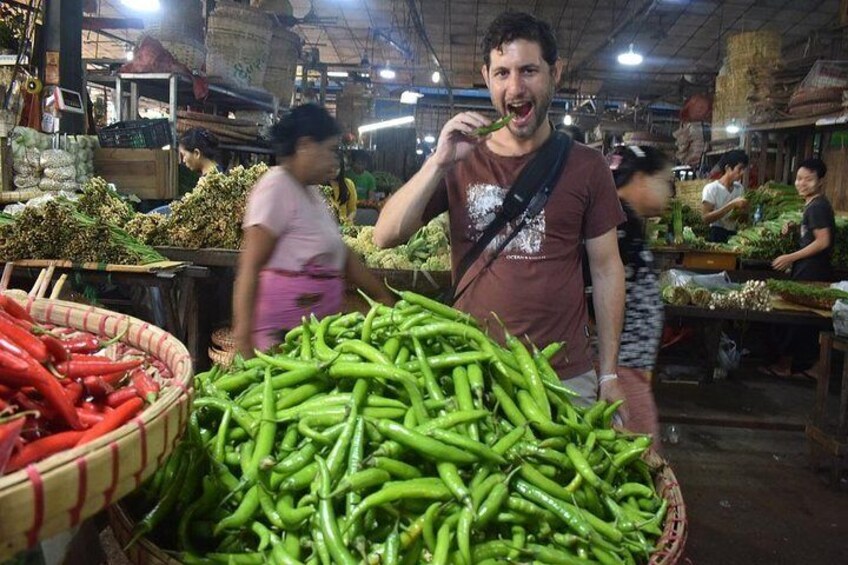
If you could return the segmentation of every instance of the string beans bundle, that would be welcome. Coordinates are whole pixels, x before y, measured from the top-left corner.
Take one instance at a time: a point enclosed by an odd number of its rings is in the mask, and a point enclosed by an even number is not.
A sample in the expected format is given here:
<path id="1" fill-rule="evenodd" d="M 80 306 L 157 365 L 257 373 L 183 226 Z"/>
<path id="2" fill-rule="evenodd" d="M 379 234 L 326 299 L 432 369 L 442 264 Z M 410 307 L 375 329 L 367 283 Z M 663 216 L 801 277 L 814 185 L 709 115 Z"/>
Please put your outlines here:
<path id="1" fill-rule="evenodd" d="M 218 367 L 196 377 L 196 393 L 187 440 L 146 485 L 136 503 L 136 536 L 148 534 L 188 563 L 336 563 L 351 564 L 540 562 L 545 563 L 646 563 L 663 528 L 667 502 L 655 492 L 651 470 L 641 457 L 650 446 L 649 437 L 621 433 L 610 427 L 617 405 L 599 402 L 585 409 L 577 406 L 548 363 L 561 346 L 553 344 L 540 351 L 507 334 L 504 348 L 491 339 L 466 314 L 406 291 L 394 308 L 373 303 L 367 315 L 354 313 L 307 321 L 287 335 L 279 353 L 258 355 L 226 371 Z"/>

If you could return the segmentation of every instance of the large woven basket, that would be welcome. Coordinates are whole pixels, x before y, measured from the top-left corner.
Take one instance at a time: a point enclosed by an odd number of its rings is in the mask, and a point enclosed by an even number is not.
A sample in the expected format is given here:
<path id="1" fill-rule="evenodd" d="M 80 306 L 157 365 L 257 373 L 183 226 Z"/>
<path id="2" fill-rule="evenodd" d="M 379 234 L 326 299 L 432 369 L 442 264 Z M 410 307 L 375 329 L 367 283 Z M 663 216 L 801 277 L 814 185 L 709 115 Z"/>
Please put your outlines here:
<path id="1" fill-rule="evenodd" d="M 264 82 L 272 36 L 272 22 L 264 12 L 242 5 L 222 0 L 216 3 L 216 8 L 209 17 L 206 39 L 207 54 L 206 63 L 207 76 L 216 77 L 238 86 L 251 87 L 261 87 Z"/>
<path id="2" fill-rule="evenodd" d="M 646 458 L 649 465 L 654 468 L 656 474 L 655 485 L 657 492 L 669 502 L 662 535 L 656 545 L 656 549 L 649 560 L 650 565 L 673 565 L 679 561 L 683 553 L 688 533 L 686 509 L 681 490 L 676 477 L 668 463 L 652 450 Z"/>
<path id="3" fill-rule="evenodd" d="M 282 26 L 273 27 L 272 46 L 263 84 L 263 88 L 286 104 L 292 98 L 295 82 L 297 65 L 301 50 L 302 40 L 296 33 Z"/>
<path id="4" fill-rule="evenodd" d="M 130 327 L 122 341 L 162 361 L 172 373 L 172 386 L 164 387 L 158 400 L 127 424 L 91 443 L 57 454 L 16 472 L 0 477 L 0 562 L 46 538 L 73 527 L 133 491 L 158 468 L 183 432 L 189 414 L 193 372 L 190 356 L 184 345 L 163 330 L 128 316 L 76 303 L 44 299 L 31 301 L 26 306 L 37 321 L 93 332 L 104 337 L 112 337 Z"/>
<path id="5" fill-rule="evenodd" d="M 687 536 L 687 522 L 685 506 L 680 488 L 675 475 L 666 461 L 652 451 L 646 458 L 648 463 L 654 468 L 656 473 L 655 484 L 657 491 L 669 504 L 662 535 L 657 544 L 656 549 L 649 561 L 649 565 L 673 565 L 679 561 L 684 550 Z M 181 563 L 174 559 L 149 539 L 142 537 L 126 550 L 126 556 L 133 565 L 176 565 Z M 117 504 L 110 507 L 108 511 L 110 524 L 117 541 L 125 548 L 132 538 L 134 523 L 121 504 Z"/>

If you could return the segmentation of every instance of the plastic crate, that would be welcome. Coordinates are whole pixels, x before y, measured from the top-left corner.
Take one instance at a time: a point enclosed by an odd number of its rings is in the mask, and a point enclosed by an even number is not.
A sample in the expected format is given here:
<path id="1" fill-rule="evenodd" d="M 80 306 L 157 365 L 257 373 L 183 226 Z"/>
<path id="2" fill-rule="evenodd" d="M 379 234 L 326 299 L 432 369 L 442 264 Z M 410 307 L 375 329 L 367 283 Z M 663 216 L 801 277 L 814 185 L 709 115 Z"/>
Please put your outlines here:
<path id="1" fill-rule="evenodd" d="M 168 119 L 143 119 L 139 120 L 119 122 L 100 129 L 98 135 L 100 146 L 104 148 L 115 148 L 156 149 L 173 144 L 171 124 Z"/>

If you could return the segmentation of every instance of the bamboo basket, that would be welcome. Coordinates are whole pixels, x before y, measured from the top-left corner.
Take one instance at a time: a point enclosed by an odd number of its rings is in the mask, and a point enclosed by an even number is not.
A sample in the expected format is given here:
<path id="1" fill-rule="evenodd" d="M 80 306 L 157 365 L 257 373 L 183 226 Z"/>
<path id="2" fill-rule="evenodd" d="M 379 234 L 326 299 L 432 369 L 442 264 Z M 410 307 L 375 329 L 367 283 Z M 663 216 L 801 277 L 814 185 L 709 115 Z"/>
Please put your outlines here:
<path id="1" fill-rule="evenodd" d="M 202 70 L 206 62 L 207 51 L 203 42 L 187 39 L 182 39 L 178 40 L 174 39 L 157 38 L 165 49 L 179 62 L 185 64 L 191 71 L 197 71 Z"/>
<path id="2" fill-rule="evenodd" d="M 684 550 L 688 533 L 688 523 L 685 505 L 680 487 L 676 477 L 668 463 L 652 450 L 645 458 L 647 462 L 656 472 L 655 485 L 657 491 L 669 504 L 662 535 L 656 545 L 656 549 L 649 561 L 650 565 L 673 565 L 679 561 Z"/>
<path id="3" fill-rule="evenodd" d="M 680 487 L 676 477 L 667 462 L 651 450 L 645 458 L 647 463 L 656 471 L 655 486 L 658 493 L 669 502 L 662 535 L 657 542 L 655 551 L 649 561 L 649 565 L 674 565 L 679 561 L 684 550 L 688 533 L 687 529 L 688 523 L 685 505 Z M 126 556 L 132 565 L 176 565 L 180 563 L 150 540 L 144 536 L 126 550 Z M 121 504 L 115 504 L 108 509 L 109 522 L 118 543 L 125 547 L 132 537 L 133 521 Z"/>
<path id="4" fill-rule="evenodd" d="M 170 0 L 165 2 L 159 18 L 148 23 L 145 27 L 145 31 L 160 40 L 177 40 L 181 38 L 184 40 L 203 41 L 204 35 L 203 31 L 204 21 L 202 4 L 201 0 Z"/>
<path id="5" fill-rule="evenodd" d="M 301 51 L 302 42 L 300 37 L 292 31 L 282 26 L 273 27 L 272 46 L 263 84 L 263 88 L 286 104 L 291 100 L 294 88 L 298 61 Z"/>
<path id="6" fill-rule="evenodd" d="M 263 11 L 238 4 L 221 0 L 209 18 L 206 39 L 207 54 L 206 63 L 207 74 L 211 77 L 218 77 L 227 82 L 243 87 L 260 87 L 264 82 L 272 36 L 272 22 Z"/>
<path id="7" fill-rule="evenodd" d="M 731 68 L 740 68 L 752 66 L 766 65 L 771 63 L 775 63 L 780 59 L 781 51 L 781 37 L 777 32 L 766 30 L 739 33 L 727 38 L 727 57 Z"/>
<path id="8" fill-rule="evenodd" d="M 675 185 L 676 199 L 696 211 L 700 211 L 701 207 L 703 191 L 704 186 L 710 181 L 702 179 L 700 180 L 691 180 L 687 181 L 675 180 Z"/>
<path id="9" fill-rule="evenodd" d="M 159 359 L 169 368 L 173 376 L 172 386 L 164 387 L 158 400 L 148 407 L 131 422 L 88 444 L 60 453 L 0 478 L 0 563 L 19 551 L 34 546 L 38 541 L 69 529 L 117 501 L 135 489 L 160 466 L 183 432 L 190 410 L 193 373 L 191 359 L 184 345 L 165 331 L 134 318 L 89 306 L 57 300 L 32 299 L 25 304 L 32 316 L 38 321 L 92 332 L 104 337 L 112 337 L 130 327 L 122 341 Z"/>
<path id="10" fill-rule="evenodd" d="M 29 189 L 25 190 L 0 192 L 0 204 L 6 204 L 24 202 L 43 195 L 47 193 L 37 189 Z"/>
<path id="11" fill-rule="evenodd" d="M 222 327 L 212 333 L 211 340 L 217 347 L 226 351 L 230 351 L 234 350 L 236 346 L 232 331 L 229 327 Z"/>

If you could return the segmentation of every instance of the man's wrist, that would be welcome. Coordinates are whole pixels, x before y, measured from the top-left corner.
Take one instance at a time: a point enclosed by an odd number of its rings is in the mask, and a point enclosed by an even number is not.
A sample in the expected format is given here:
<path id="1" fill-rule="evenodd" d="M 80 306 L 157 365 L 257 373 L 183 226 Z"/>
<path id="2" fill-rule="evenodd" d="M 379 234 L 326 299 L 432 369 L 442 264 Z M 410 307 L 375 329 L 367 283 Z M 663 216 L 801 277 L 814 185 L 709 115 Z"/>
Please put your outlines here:
<path id="1" fill-rule="evenodd" d="M 614 381 L 618 379 L 618 375 L 615 373 L 606 373 L 599 376 L 598 380 L 599 386 L 601 386 L 609 382 Z"/>

